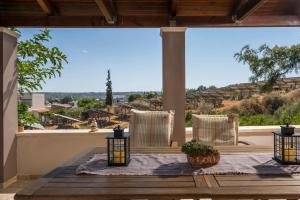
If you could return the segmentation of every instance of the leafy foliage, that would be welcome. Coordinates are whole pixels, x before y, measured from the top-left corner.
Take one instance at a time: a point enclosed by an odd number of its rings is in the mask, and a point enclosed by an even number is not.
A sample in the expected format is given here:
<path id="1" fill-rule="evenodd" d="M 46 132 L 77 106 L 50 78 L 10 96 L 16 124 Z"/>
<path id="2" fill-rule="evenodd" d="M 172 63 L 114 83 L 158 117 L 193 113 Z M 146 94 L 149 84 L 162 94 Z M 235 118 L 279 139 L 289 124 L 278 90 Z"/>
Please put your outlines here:
<path id="1" fill-rule="evenodd" d="M 267 125 L 279 125 L 280 123 L 280 121 L 278 119 L 271 115 L 262 114 L 258 114 L 256 115 L 246 115 L 240 116 L 239 121 L 241 126 L 245 126 L 260 125 L 258 126 Z"/>
<path id="2" fill-rule="evenodd" d="M 77 102 L 78 107 L 83 108 L 86 110 L 87 109 L 100 109 L 105 107 L 104 103 L 100 100 L 95 99 L 86 97 L 82 97 L 84 98 L 80 98 Z"/>
<path id="3" fill-rule="evenodd" d="M 142 99 L 142 95 L 140 94 L 132 94 L 128 96 L 128 102 L 132 102 L 136 100 Z"/>
<path id="4" fill-rule="evenodd" d="M 65 104 L 67 104 L 73 101 L 73 98 L 70 96 L 67 96 L 63 97 L 60 101 L 60 103 Z"/>
<path id="5" fill-rule="evenodd" d="M 196 89 L 199 91 L 206 91 L 207 89 L 207 87 L 202 85 L 201 85 Z"/>
<path id="6" fill-rule="evenodd" d="M 21 126 L 29 125 L 29 126 L 37 122 L 36 118 L 30 113 L 28 112 L 28 108 L 29 108 L 27 104 L 23 103 L 18 103 L 18 125 Z"/>
<path id="7" fill-rule="evenodd" d="M 298 98 L 298 100 L 292 103 L 286 104 L 278 109 L 275 113 L 275 116 L 279 119 L 282 124 L 289 125 L 296 122 L 295 119 L 297 119 L 298 114 L 300 117 L 300 101 Z"/>
<path id="8" fill-rule="evenodd" d="M 110 75 L 110 70 L 107 71 L 107 75 L 106 90 L 106 95 L 105 104 L 111 106 L 113 104 L 113 100 L 112 87 L 112 83 Z"/>
<path id="9" fill-rule="evenodd" d="M 240 106 L 240 113 L 245 114 L 243 115 L 248 115 L 263 114 L 265 111 L 265 109 L 261 104 L 257 98 L 253 98 L 249 99 L 243 100 Z"/>
<path id="10" fill-rule="evenodd" d="M 293 45 L 290 47 L 283 46 L 281 47 L 276 45 L 272 48 L 265 44 L 256 49 L 251 49 L 249 45 L 244 46 L 238 54 L 237 52 L 234 56 L 237 60 L 239 62 L 249 65 L 250 70 L 253 74 L 250 78 L 251 82 L 256 82 L 260 80 L 265 80 L 266 84 L 262 88 L 263 91 L 271 91 L 274 85 L 280 78 L 284 78 L 288 73 L 294 72 L 298 73 L 300 66 L 300 44 Z"/>
<path id="11" fill-rule="evenodd" d="M 217 87 L 213 85 L 212 85 L 208 87 L 209 90 L 213 90 L 217 89 Z"/>
<path id="12" fill-rule="evenodd" d="M 281 96 L 277 94 L 272 94 L 265 96 L 262 100 L 262 105 L 265 107 L 269 114 L 274 114 L 275 111 L 286 103 L 287 103 L 287 99 L 286 98 Z"/>
<path id="13" fill-rule="evenodd" d="M 43 29 L 38 33 L 33 35 L 33 38 L 25 40 L 19 42 L 17 48 L 18 74 L 19 93 L 23 94 L 25 92 L 31 93 L 32 91 L 42 89 L 42 83 L 45 83 L 46 80 L 53 78 L 57 76 L 61 76 L 61 72 L 63 68 L 63 64 L 67 62 L 67 57 L 59 48 L 55 47 L 50 48 L 45 44 L 51 40 L 50 31 L 47 29 Z"/>
<path id="14" fill-rule="evenodd" d="M 217 155 L 218 153 L 218 151 L 212 146 L 199 143 L 194 140 L 191 141 L 186 143 L 182 145 L 181 151 L 186 154 L 192 156 L 200 156 Z"/>
<path id="15" fill-rule="evenodd" d="M 290 113 L 289 110 L 285 110 L 284 113 L 283 111 L 280 117 L 280 120 L 282 124 L 286 125 L 287 127 L 293 122 L 294 118 L 294 117 L 293 113 Z"/>
<path id="16" fill-rule="evenodd" d="M 157 92 L 147 92 L 143 95 L 145 99 L 150 99 L 158 97 L 158 96 Z"/>

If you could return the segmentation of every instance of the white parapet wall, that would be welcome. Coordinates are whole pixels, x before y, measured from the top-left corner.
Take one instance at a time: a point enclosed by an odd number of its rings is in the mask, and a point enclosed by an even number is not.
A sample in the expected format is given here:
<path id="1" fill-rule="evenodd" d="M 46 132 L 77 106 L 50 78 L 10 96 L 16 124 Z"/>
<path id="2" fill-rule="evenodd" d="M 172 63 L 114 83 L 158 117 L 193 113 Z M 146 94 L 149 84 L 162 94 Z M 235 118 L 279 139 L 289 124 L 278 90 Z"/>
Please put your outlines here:
<path id="1" fill-rule="evenodd" d="M 70 159 L 78 154 L 83 151 L 95 147 L 102 147 L 106 146 L 106 142 L 105 137 L 112 131 L 103 129 L 95 133 L 90 133 L 88 129 L 81 129 L 77 130 L 54 130 L 26 131 L 17 135 L 17 168 L 19 176 L 42 175 L 48 172 L 56 167 L 60 165 L 67 160 Z"/>
<path id="2" fill-rule="evenodd" d="M 61 164 L 77 155 L 81 152 L 85 151 L 94 147 L 106 147 L 106 142 L 105 137 L 113 131 L 110 129 L 103 129 L 91 134 L 89 129 L 82 129 L 72 130 L 37 130 L 27 131 L 17 134 L 17 166 L 19 176 L 32 176 L 45 174 Z M 279 130 L 279 126 L 248 126 L 239 128 L 239 138 L 243 141 L 249 142 L 252 144 L 257 142 L 257 145 L 263 145 L 268 144 L 264 141 L 270 142 L 268 145 L 272 145 L 271 134 L 272 130 Z M 188 141 L 192 138 L 192 128 L 186 128 L 186 135 Z M 300 125 L 295 127 L 300 128 Z"/>

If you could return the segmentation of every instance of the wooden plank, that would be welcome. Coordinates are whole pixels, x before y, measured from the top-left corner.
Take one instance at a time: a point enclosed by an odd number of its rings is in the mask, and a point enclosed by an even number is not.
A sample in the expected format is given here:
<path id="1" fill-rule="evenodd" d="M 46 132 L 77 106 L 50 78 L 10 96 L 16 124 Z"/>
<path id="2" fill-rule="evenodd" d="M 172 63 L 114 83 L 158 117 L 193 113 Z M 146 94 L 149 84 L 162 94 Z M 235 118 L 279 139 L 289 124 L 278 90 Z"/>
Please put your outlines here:
<path id="1" fill-rule="evenodd" d="M 208 187 L 208 185 L 204 177 L 205 176 L 193 176 L 194 182 L 195 182 L 195 186 L 199 188 L 206 187 Z"/>
<path id="2" fill-rule="evenodd" d="M 252 186 L 248 186 L 246 187 L 227 187 L 215 188 L 211 188 L 211 198 L 221 198 L 248 199 L 246 198 L 255 199 L 291 199 L 295 198 L 296 199 L 300 199 L 300 186 L 263 186 L 265 187 L 259 186 L 260 187 Z"/>
<path id="3" fill-rule="evenodd" d="M 267 1 L 265 0 L 249 0 L 247 1 L 237 9 L 233 16 L 236 21 L 241 21 L 245 19 L 253 13 L 261 6 Z"/>
<path id="4" fill-rule="evenodd" d="M 219 187 L 219 185 L 217 181 L 213 175 L 204 175 L 204 178 L 206 183 L 209 188 L 215 188 Z"/>
<path id="5" fill-rule="evenodd" d="M 242 187 L 255 186 L 259 187 L 260 186 L 300 186 L 300 181 L 294 180 L 283 180 L 285 181 L 279 180 L 268 180 L 246 181 L 237 181 L 234 180 L 230 181 L 218 181 L 220 187 L 228 187 L 237 186 Z"/>
<path id="6" fill-rule="evenodd" d="M 39 178 L 39 179 L 33 182 L 30 186 L 25 188 L 19 192 L 18 191 L 18 195 L 25 196 L 29 196 L 31 195 L 37 190 L 47 183 L 50 179 L 48 178 Z"/>
<path id="7" fill-rule="evenodd" d="M 126 182 L 126 180 L 122 181 L 124 182 L 113 182 L 109 181 L 103 182 L 73 182 L 63 183 L 53 182 L 45 184 L 43 187 L 52 188 L 52 187 L 59 188 L 178 188 L 195 187 L 195 186 L 194 182 L 175 181 L 171 182 L 157 181 L 153 182 L 145 180 L 145 181 L 141 183 L 140 181 L 134 182 L 135 181 Z"/>
<path id="8" fill-rule="evenodd" d="M 175 177 L 165 176 L 78 176 L 74 178 L 55 178 L 50 180 L 49 182 L 65 183 L 72 182 L 74 183 L 79 182 L 96 182 L 108 182 L 106 181 L 115 182 L 125 182 L 123 181 L 130 182 L 143 182 L 147 181 L 152 182 L 158 182 L 162 181 L 167 182 L 178 182 L 182 181 L 187 182 L 192 182 L 195 180 L 190 176 L 179 176 Z"/>
<path id="9" fill-rule="evenodd" d="M 108 24 L 113 24 L 115 23 L 115 19 L 112 13 L 112 12 L 105 3 L 104 0 L 95 0 L 95 2 L 97 5 L 101 13 L 102 13 L 106 20 Z"/>
<path id="10" fill-rule="evenodd" d="M 53 13 L 53 7 L 48 0 L 36 0 L 38 4 L 44 12 L 48 15 L 54 14 Z"/>
<path id="11" fill-rule="evenodd" d="M 63 196 L 69 199 L 73 196 L 75 198 L 80 199 L 81 197 L 85 197 L 85 199 L 91 198 L 97 196 L 98 199 L 105 198 L 115 199 L 134 198 L 163 198 L 167 197 L 172 198 L 185 198 L 204 197 L 202 198 L 208 197 L 210 193 L 209 190 L 202 189 L 200 195 L 199 189 L 193 188 L 138 188 L 140 189 L 132 188 L 108 188 L 104 189 L 94 188 L 67 188 L 69 189 L 63 188 L 42 188 L 33 195 L 34 199 L 38 199 L 38 197 L 44 197 Z"/>
<path id="12" fill-rule="evenodd" d="M 219 181 L 226 181 L 230 180 L 235 181 L 244 181 L 242 180 L 251 181 L 269 180 L 274 181 L 281 181 L 296 180 L 300 180 L 300 175 L 283 175 L 277 174 L 279 175 L 215 175 L 216 180 Z"/>

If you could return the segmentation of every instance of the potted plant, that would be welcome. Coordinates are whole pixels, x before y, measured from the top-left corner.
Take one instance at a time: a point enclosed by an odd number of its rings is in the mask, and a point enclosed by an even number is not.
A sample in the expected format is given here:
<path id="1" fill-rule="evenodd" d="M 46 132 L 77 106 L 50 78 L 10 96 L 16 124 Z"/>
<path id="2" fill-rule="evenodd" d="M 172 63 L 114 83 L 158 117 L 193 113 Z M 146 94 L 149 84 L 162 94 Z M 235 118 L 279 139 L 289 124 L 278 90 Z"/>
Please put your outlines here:
<path id="1" fill-rule="evenodd" d="M 31 125 L 37 122 L 37 121 L 33 115 L 28 112 L 28 106 L 24 103 L 18 103 L 18 132 L 24 132 L 24 129 L 25 125 Z"/>
<path id="2" fill-rule="evenodd" d="M 293 135 L 294 133 L 295 126 L 294 128 L 294 126 L 290 126 L 290 125 L 294 119 L 294 115 L 291 112 L 285 111 L 283 112 L 282 113 L 282 114 L 280 118 L 281 123 L 286 125 L 279 126 L 281 127 L 281 133 L 284 135 Z"/>
<path id="3" fill-rule="evenodd" d="M 194 167 L 207 167 L 212 166 L 218 163 L 220 159 L 220 153 L 213 146 L 202 144 L 198 142 L 195 141 L 197 140 L 193 140 L 184 144 L 183 144 L 181 149 L 183 153 L 187 154 L 187 159 L 191 166 Z"/>
<path id="4" fill-rule="evenodd" d="M 123 137 L 124 133 L 124 128 L 121 128 L 119 124 L 118 126 L 113 129 L 114 133 L 114 137 L 118 138 L 119 137 Z"/>

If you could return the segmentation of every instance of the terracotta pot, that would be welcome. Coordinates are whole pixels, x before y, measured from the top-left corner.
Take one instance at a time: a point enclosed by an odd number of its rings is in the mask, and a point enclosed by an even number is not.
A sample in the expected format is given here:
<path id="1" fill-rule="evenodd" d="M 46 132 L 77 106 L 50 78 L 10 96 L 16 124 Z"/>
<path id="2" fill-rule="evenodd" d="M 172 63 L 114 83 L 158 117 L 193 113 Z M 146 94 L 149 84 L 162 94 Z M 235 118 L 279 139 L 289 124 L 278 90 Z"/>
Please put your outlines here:
<path id="1" fill-rule="evenodd" d="M 219 162 L 220 158 L 220 154 L 219 151 L 216 155 L 200 156 L 193 156 L 187 155 L 187 159 L 191 166 L 194 167 L 209 167 L 215 165 Z"/>
<path id="2" fill-rule="evenodd" d="M 18 132 L 20 133 L 24 132 L 24 126 L 18 126 Z"/>

